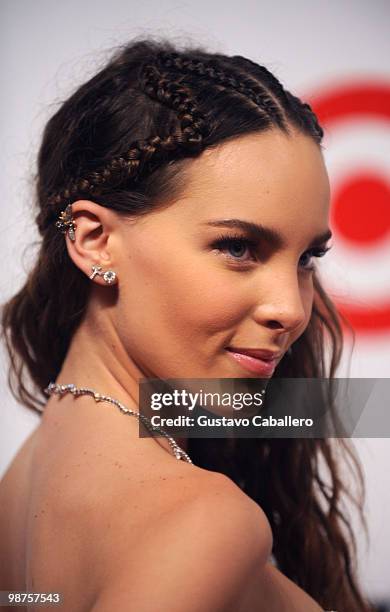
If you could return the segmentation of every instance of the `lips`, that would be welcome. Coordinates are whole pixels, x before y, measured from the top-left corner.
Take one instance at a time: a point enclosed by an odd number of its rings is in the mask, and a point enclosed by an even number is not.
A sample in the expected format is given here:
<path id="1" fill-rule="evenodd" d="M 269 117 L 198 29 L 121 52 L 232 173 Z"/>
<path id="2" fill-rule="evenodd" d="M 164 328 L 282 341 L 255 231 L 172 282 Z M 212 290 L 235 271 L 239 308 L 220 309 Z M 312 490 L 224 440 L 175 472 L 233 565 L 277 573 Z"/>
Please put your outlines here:
<path id="1" fill-rule="evenodd" d="M 227 350 L 229 354 L 241 367 L 248 371 L 264 377 L 268 377 L 272 375 L 281 355 L 280 353 L 275 352 L 263 349 L 237 349 L 229 346 L 226 350 Z"/>
<path id="2" fill-rule="evenodd" d="M 282 351 L 274 351 L 267 349 L 250 349 L 234 347 L 228 347 L 227 350 L 246 355 L 259 359 L 266 360 L 272 360 L 279 359 L 282 355 Z"/>

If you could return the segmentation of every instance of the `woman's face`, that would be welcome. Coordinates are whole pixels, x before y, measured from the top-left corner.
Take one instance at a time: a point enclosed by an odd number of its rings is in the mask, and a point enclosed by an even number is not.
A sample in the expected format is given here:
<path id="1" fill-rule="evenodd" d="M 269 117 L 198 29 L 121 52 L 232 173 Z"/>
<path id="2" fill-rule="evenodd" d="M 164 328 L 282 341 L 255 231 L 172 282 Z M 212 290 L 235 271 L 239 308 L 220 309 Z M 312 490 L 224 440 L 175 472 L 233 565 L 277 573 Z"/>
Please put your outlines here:
<path id="1" fill-rule="evenodd" d="M 115 325 L 128 355 L 145 375 L 166 378 L 248 378 L 260 376 L 232 354 L 228 348 L 265 349 L 283 353 L 303 333 L 310 319 L 313 299 L 313 247 L 320 251 L 327 239 L 312 241 L 328 231 L 329 199 L 329 181 L 320 149 L 311 138 L 300 134 L 288 137 L 279 131 L 273 131 L 241 137 L 204 152 L 189 164 L 187 188 L 180 198 L 169 206 L 121 226 L 118 258 L 119 299 L 115 307 Z M 233 219 L 263 227 L 262 233 L 248 233 L 244 226 L 234 227 Z"/>

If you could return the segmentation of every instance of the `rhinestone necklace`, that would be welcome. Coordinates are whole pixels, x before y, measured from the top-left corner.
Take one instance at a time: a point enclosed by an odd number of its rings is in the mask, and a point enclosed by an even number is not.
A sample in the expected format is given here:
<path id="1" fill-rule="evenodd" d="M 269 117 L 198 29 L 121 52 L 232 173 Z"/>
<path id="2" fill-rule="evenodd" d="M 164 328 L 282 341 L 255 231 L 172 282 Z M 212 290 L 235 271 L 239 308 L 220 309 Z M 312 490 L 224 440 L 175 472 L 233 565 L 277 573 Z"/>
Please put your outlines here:
<path id="1" fill-rule="evenodd" d="M 64 395 L 69 392 L 75 396 L 82 395 L 91 395 L 96 402 L 105 401 L 110 402 L 117 406 L 122 413 L 137 417 L 151 432 L 157 432 L 168 439 L 169 444 L 176 459 L 185 461 L 192 464 L 193 462 L 185 451 L 178 445 L 174 439 L 170 436 L 160 427 L 152 425 L 150 419 L 144 415 L 125 407 L 122 403 L 115 399 L 106 395 L 100 394 L 92 389 L 83 387 L 79 388 L 72 384 L 58 384 L 51 381 L 48 386 L 43 391 L 49 395 L 54 394 Z"/>

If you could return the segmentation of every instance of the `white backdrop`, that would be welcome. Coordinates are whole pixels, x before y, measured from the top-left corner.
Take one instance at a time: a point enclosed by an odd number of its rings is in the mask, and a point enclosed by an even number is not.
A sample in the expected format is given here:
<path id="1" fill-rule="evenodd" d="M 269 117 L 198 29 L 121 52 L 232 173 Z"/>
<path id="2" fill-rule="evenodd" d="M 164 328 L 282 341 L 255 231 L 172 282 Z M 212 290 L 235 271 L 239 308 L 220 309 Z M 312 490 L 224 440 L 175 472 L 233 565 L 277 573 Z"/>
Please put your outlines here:
<path id="1" fill-rule="evenodd" d="M 42 128 L 55 109 L 54 102 L 65 98 L 73 87 L 91 75 L 104 60 L 107 49 L 140 34 L 164 35 L 174 40 L 202 43 L 211 50 L 247 56 L 267 66 L 293 92 L 318 102 L 329 96 L 338 99 L 324 104 L 341 116 L 329 126 L 325 152 L 335 193 L 345 191 L 339 198 L 347 212 L 338 224 L 337 247 L 326 257 L 330 266 L 326 276 L 329 292 L 347 302 L 357 302 L 366 309 L 357 319 L 357 339 L 350 365 L 345 361 L 339 373 L 355 377 L 390 377 L 390 209 L 389 183 L 390 134 L 388 89 L 390 85 L 390 38 L 388 34 L 390 4 L 389 0 L 293 1 L 242 0 L 238 2 L 207 1 L 185 2 L 146 0 L 140 2 L 121 0 L 68 0 L 64 2 L 49 0 L 2 0 L 0 6 L 0 58 L 3 87 L 0 102 L 1 139 L 0 165 L 2 169 L 0 219 L 2 273 L 0 277 L 1 301 L 5 300 L 21 285 L 35 250 L 28 246 L 37 238 L 31 213 L 31 179 Z M 355 443 L 363 463 L 367 481 L 367 504 L 370 538 L 369 550 L 359 536 L 360 569 L 364 586 L 375 597 L 390 598 L 389 562 L 390 528 L 387 518 L 390 505 L 389 469 L 390 447 L 388 439 L 358 439 Z M 38 422 L 38 417 L 15 403 L 7 387 L 5 361 L 2 355 L 1 384 L 3 401 L 0 412 L 0 477 L 26 437 Z M 371 195 L 369 208 L 380 221 L 369 233 L 363 221 L 354 236 L 350 234 L 351 213 L 365 215 L 365 210 L 347 208 L 355 191 Z M 362 104 L 363 110 L 353 112 L 342 110 L 338 96 L 343 95 Z M 369 170 L 378 189 L 375 197 L 366 175 Z M 376 308 L 375 326 L 368 323 L 372 306 Z"/>

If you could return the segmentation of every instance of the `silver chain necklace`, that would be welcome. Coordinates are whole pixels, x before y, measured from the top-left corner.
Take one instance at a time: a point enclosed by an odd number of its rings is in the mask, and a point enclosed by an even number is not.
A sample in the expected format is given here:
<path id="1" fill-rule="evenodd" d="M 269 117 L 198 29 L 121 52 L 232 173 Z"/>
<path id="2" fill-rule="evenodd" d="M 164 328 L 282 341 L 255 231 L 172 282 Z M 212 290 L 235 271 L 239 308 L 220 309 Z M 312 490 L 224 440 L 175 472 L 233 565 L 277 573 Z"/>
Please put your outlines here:
<path id="1" fill-rule="evenodd" d="M 136 417 L 152 432 L 157 432 L 167 438 L 174 455 L 179 460 L 183 460 L 189 463 L 193 464 L 193 463 L 188 454 L 178 445 L 174 439 L 170 436 L 160 427 L 152 425 L 150 419 L 144 415 L 125 407 L 122 403 L 115 399 L 106 395 L 100 394 L 92 389 L 83 387 L 79 388 L 72 384 L 58 384 L 51 381 L 48 386 L 43 391 L 49 395 L 54 394 L 62 395 L 71 392 L 74 396 L 83 395 L 91 395 L 96 402 L 105 401 L 110 402 L 117 406 L 123 413 Z"/>

